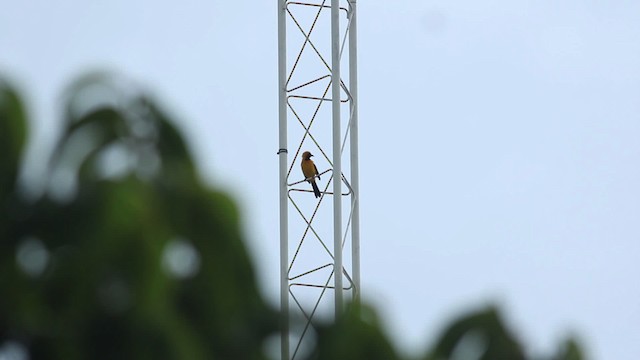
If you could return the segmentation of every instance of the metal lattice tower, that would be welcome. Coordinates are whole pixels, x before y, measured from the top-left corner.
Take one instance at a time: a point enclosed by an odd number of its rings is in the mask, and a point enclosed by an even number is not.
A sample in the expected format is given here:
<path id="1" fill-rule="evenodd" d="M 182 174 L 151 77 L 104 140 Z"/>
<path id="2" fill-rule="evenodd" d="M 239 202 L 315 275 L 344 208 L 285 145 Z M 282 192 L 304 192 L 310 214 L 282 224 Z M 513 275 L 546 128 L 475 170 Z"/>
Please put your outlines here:
<path id="1" fill-rule="evenodd" d="M 284 319 L 281 346 L 282 360 L 299 358 L 306 338 L 310 336 L 316 320 L 333 312 L 337 317 L 343 310 L 345 292 L 357 302 L 360 296 L 358 154 L 356 0 L 311 0 L 307 2 L 278 0 L 279 92 L 279 164 L 281 272 L 281 309 Z M 301 153 L 308 150 L 314 154 L 320 177 L 316 179 L 323 195 L 316 200 L 300 169 Z M 303 324 L 302 328 L 291 328 L 291 323 Z M 351 256 L 342 256 L 350 250 Z"/>

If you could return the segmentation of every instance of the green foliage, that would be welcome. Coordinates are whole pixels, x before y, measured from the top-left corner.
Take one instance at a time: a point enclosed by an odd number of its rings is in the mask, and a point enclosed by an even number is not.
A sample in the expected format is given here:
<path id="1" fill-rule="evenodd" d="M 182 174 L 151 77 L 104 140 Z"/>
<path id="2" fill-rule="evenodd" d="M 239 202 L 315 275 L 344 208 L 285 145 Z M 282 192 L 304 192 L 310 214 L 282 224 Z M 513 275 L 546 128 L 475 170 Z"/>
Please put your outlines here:
<path id="1" fill-rule="evenodd" d="M 7 213 L 8 209 L 12 206 L 12 191 L 15 187 L 18 176 L 20 158 L 25 144 L 26 136 L 26 122 L 24 108 L 21 100 L 16 92 L 10 86 L 0 79 L 0 202 L 0 209 L 3 213 Z"/>
<path id="2" fill-rule="evenodd" d="M 492 306 L 462 316 L 452 322 L 440 335 L 425 360 L 466 359 L 489 360 L 499 359 L 520 360 L 530 359 L 524 352 L 523 348 L 510 330 L 506 326 L 498 310 Z M 538 359 L 561 360 L 579 360 L 584 358 L 579 346 L 575 340 L 569 338 L 559 348 L 556 355 L 546 358 L 535 358 Z"/>
<path id="3" fill-rule="evenodd" d="M 254 271 L 243 243 L 237 208 L 227 194 L 205 187 L 199 179 L 187 145 L 165 113 L 152 100 L 108 76 L 97 74 L 76 81 L 67 94 L 63 128 L 47 169 L 48 186 L 43 197 L 32 201 L 20 195 L 18 176 L 27 134 L 27 120 L 21 98 L 8 84 L 0 83 L 0 346 L 8 340 L 24 344 L 31 359 L 264 359 L 263 342 L 278 331 L 278 314 L 266 305 L 257 288 Z M 443 331 L 424 360 L 465 359 L 527 359 L 522 347 L 505 325 L 496 309 L 490 308 L 461 317 Z M 309 359 L 386 360 L 400 359 L 372 309 L 366 306 L 350 306 L 343 317 L 330 324 L 316 324 L 317 338 Z M 550 360 L 583 360 L 580 347 L 570 338 Z"/>
<path id="4" fill-rule="evenodd" d="M 373 309 L 363 306 L 350 305 L 344 316 L 334 323 L 328 326 L 320 326 L 318 330 L 318 342 L 315 352 L 314 357 L 320 360 L 343 359 L 361 359 L 376 360 L 399 359 L 398 355 L 382 331 L 381 326 Z"/>
<path id="5" fill-rule="evenodd" d="M 3 215 L 0 219 L 2 232 L 0 244 L 0 339 L 14 339 L 27 345 L 34 359 L 216 359 L 262 359 L 262 340 L 277 329 L 277 316 L 265 304 L 257 290 L 253 270 L 242 241 L 237 208 L 226 194 L 208 189 L 200 183 L 186 145 L 164 113 L 144 95 L 122 96 L 107 77 L 85 79 L 75 85 L 69 96 L 62 135 L 55 148 L 47 175 L 51 180 L 51 192 L 64 194 L 31 202 L 17 196 L 16 182 L 25 137 L 26 121 L 18 95 L 5 85 L 2 90 L 1 171 Z M 128 166 L 114 173 L 108 159 L 115 154 Z M 102 94 L 98 99 L 86 98 L 97 90 Z"/>
<path id="6" fill-rule="evenodd" d="M 500 359 L 525 360 L 522 348 L 505 327 L 496 309 L 492 308 L 468 315 L 456 321 L 441 335 L 432 352 L 426 359 L 431 360 L 447 359 L 454 358 L 454 353 L 471 354 L 479 360 Z"/>

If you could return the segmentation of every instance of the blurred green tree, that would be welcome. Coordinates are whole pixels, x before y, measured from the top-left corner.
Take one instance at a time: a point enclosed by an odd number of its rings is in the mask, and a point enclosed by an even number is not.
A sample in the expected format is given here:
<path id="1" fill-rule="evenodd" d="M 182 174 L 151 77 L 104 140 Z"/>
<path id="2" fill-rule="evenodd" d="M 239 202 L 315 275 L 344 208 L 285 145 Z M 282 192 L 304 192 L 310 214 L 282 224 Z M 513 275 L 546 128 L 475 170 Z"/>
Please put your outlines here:
<path id="1" fill-rule="evenodd" d="M 0 358 L 5 344 L 18 344 L 29 359 L 265 359 L 264 343 L 268 337 L 277 333 L 279 317 L 259 295 L 253 268 L 243 243 L 237 208 L 227 194 L 202 185 L 185 141 L 162 110 L 149 98 L 109 75 L 90 75 L 76 82 L 67 92 L 62 131 L 47 167 L 45 193 L 34 200 L 20 189 L 19 173 L 29 128 L 22 99 L 12 87 L 0 80 Z M 423 359 L 526 360 L 523 348 L 504 326 L 497 310 L 490 308 L 461 317 L 445 329 Z M 316 345 L 309 355 L 310 359 L 383 360 L 400 359 L 370 307 L 350 306 L 343 317 L 331 324 L 317 324 Z M 550 360 L 583 360 L 579 345 L 568 339 Z"/>
<path id="2" fill-rule="evenodd" d="M 33 359 L 261 359 L 263 338 L 277 329 L 277 316 L 267 306 L 258 292 L 251 264 L 242 241 L 237 208 L 225 193 L 208 189 L 200 181 L 184 141 L 162 111 L 144 95 L 134 94 L 126 96 L 108 76 L 91 76 L 78 81 L 69 91 L 62 135 L 56 145 L 47 173 L 51 185 L 46 195 L 35 202 L 20 196 L 18 180 L 20 161 L 27 134 L 27 121 L 22 101 L 16 92 L 4 82 L 0 88 L 0 268 L 0 340 L 13 339 L 25 345 Z"/>

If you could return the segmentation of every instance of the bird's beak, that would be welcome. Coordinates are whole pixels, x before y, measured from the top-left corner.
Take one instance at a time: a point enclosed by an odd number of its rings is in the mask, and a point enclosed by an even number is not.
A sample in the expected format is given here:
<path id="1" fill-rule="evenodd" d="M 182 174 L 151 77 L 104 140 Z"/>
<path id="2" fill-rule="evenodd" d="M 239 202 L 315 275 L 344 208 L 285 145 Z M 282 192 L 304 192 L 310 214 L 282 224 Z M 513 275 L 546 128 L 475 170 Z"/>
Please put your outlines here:
<path id="1" fill-rule="evenodd" d="M 310 157 L 313 157 L 315 155 L 311 154 L 310 153 Z"/>

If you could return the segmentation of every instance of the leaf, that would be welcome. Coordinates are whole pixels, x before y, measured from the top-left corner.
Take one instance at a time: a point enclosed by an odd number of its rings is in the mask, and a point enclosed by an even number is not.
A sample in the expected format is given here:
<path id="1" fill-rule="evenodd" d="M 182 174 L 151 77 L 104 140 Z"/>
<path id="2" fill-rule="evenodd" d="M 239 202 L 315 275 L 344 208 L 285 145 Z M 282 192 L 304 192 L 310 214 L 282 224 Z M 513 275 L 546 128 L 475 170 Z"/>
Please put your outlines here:
<path id="1" fill-rule="evenodd" d="M 14 191 L 19 171 L 21 158 L 27 136 L 27 122 L 25 113 L 23 103 L 18 93 L 8 84 L 0 79 L 0 201 L 1 209 L 5 212 L 6 201 L 9 194 Z"/>
<path id="2" fill-rule="evenodd" d="M 585 359 L 582 349 L 578 342 L 574 338 L 569 338 L 562 343 L 556 355 L 551 359 L 556 360 L 580 360 Z"/>
<path id="3" fill-rule="evenodd" d="M 352 360 L 389 360 L 400 359 L 387 337 L 381 330 L 381 326 L 373 309 L 362 305 L 351 304 L 335 324 L 319 327 L 315 352 L 311 357 L 321 360 L 347 359 Z"/>
<path id="4" fill-rule="evenodd" d="M 459 351 L 465 351 L 464 347 L 473 347 L 478 349 L 481 360 L 502 359 L 518 360 L 525 358 L 522 349 L 511 333 L 507 330 L 502 321 L 497 309 L 492 307 L 460 317 L 445 329 L 426 359 L 452 359 L 455 353 Z M 474 335 L 474 342 L 467 341 L 470 335 Z M 480 344 L 476 343 L 481 340 Z"/>

